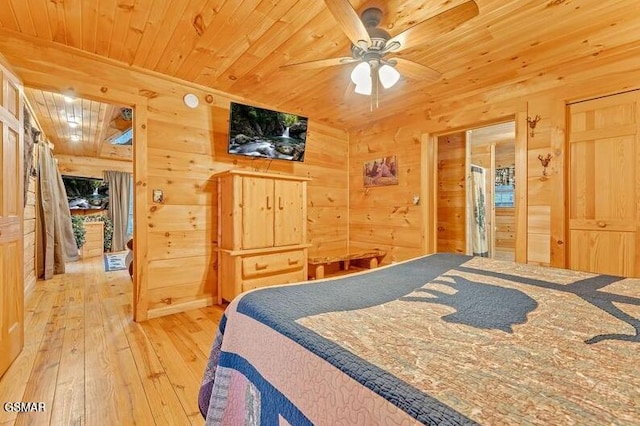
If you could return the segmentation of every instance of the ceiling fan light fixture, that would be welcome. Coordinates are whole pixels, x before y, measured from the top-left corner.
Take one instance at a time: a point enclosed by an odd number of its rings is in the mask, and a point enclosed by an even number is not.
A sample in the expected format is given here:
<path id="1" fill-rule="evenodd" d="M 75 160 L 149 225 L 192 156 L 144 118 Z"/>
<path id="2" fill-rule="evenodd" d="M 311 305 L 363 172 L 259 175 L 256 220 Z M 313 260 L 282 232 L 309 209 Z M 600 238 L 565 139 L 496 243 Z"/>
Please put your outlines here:
<path id="1" fill-rule="evenodd" d="M 395 85 L 400 79 L 400 73 L 393 67 L 389 65 L 385 64 L 379 68 L 378 73 L 380 81 L 382 85 L 386 89 L 388 89 Z"/>
<path id="2" fill-rule="evenodd" d="M 355 89 L 354 88 L 355 93 L 363 95 L 371 95 L 372 93 L 372 83 L 370 78 L 367 82 L 360 84 L 356 84 Z"/>
<path id="3" fill-rule="evenodd" d="M 371 68 L 368 62 L 361 62 L 351 71 L 351 80 L 356 86 L 361 85 L 367 85 L 371 86 Z"/>

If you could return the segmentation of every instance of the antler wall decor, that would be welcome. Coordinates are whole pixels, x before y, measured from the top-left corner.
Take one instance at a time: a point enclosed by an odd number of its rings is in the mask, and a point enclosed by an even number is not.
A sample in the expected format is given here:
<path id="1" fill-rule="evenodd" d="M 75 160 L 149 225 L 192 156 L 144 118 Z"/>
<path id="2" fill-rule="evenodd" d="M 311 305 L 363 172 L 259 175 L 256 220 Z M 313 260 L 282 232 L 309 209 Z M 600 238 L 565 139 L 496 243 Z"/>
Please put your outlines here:
<path id="1" fill-rule="evenodd" d="M 540 159 L 541 165 L 543 166 L 543 170 L 542 177 L 539 179 L 543 181 L 546 180 L 548 176 L 547 172 L 547 168 L 551 159 L 552 159 L 552 155 L 551 154 L 547 154 L 546 158 L 541 155 L 538 156 L 539 161 Z"/>
<path id="2" fill-rule="evenodd" d="M 527 119 L 528 126 L 531 128 L 530 135 L 532 137 L 534 137 L 534 130 L 537 124 L 541 119 L 542 118 L 538 115 L 537 115 L 533 118 L 532 118 L 528 116 Z"/>

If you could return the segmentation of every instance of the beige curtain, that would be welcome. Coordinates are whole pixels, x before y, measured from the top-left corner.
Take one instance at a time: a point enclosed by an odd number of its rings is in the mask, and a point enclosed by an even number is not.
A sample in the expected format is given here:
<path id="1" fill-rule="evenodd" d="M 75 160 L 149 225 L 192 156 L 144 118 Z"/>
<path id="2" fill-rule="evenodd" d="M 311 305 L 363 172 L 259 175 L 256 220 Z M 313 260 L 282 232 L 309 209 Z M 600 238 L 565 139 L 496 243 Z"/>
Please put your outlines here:
<path id="1" fill-rule="evenodd" d="M 113 238 L 111 251 L 121 251 L 126 250 L 126 243 L 128 239 L 127 230 L 129 211 L 130 195 L 132 180 L 132 173 L 114 171 L 104 171 L 104 177 L 109 186 L 109 215 L 113 223 Z"/>
<path id="2" fill-rule="evenodd" d="M 45 142 L 37 145 L 39 150 L 38 161 L 39 192 L 37 213 L 38 217 L 38 242 L 37 246 L 38 256 L 38 277 L 49 280 L 55 274 L 65 273 L 65 262 L 78 260 L 78 249 L 74 237 L 70 212 L 65 188 L 55 160 L 51 151 Z"/>

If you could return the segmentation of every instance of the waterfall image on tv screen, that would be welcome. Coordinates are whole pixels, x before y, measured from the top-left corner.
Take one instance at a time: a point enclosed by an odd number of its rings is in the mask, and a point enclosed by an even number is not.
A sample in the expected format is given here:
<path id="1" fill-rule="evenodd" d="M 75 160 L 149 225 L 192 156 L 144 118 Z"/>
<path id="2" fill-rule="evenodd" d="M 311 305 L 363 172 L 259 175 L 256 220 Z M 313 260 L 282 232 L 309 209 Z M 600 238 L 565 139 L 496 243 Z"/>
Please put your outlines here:
<path id="1" fill-rule="evenodd" d="M 229 138 L 228 153 L 233 154 L 262 158 L 304 161 L 308 118 L 306 117 L 231 102 L 229 129 Z"/>

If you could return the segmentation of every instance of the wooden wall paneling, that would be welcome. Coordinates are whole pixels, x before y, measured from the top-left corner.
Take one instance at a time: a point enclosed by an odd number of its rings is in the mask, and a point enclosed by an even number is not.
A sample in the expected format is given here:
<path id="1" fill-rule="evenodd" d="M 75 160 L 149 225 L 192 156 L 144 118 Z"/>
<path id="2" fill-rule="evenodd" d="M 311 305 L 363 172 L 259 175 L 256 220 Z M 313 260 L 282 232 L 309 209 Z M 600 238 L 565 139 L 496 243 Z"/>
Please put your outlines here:
<path id="1" fill-rule="evenodd" d="M 38 179 L 34 176 L 29 176 L 24 210 L 24 290 L 25 296 L 31 292 L 34 288 L 37 280 L 36 245 L 36 231 L 37 221 L 36 216 L 38 185 Z M 39 130 L 41 133 L 38 138 L 39 141 L 46 140 L 46 136 L 42 131 L 42 126 L 34 112 L 33 106 L 25 95 L 24 100 L 25 105 L 29 112 L 31 127 Z M 39 150 L 34 146 L 32 157 L 32 163 L 33 171 L 37 169 Z"/>
<path id="2" fill-rule="evenodd" d="M 464 104 L 455 100 L 407 112 L 374 124 L 367 124 L 368 129 L 352 129 L 352 135 L 365 132 L 370 137 L 379 136 L 391 128 L 397 128 L 407 125 L 416 125 L 429 132 L 441 132 L 452 127 L 467 127 L 489 119 L 516 114 L 517 127 L 516 148 L 516 163 L 522 166 L 516 168 L 516 196 L 518 201 L 516 211 L 516 259 L 526 263 L 529 246 L 535 258 L 532 262 L 562 266 L 563 247 L 564 243 L 561 230 L 563 219 L 556 220 L 563 215 L 564 201 L 563 177 L 565 164 L 563 150 L 558 154 L 558 143 L 563 143 L 565 113 L 560 109 L 567 100 L 581 99 L 589 95 L 595 96 L 636 87 L 638 75 L 627 61 L 618 58 L 600 67 L 586 67 L 563 84 L 551 90 L 543 85 L 527 84 L 518 88 L 523 100 L 532 103 L 528 110 L 526 103 L 507 101 L 500 91 L 487 89 L 481 98 L 490 99 L 485 107 L 479 108 L 472 102 Z M 535 207 L 550 207 L 551 219 L 547 221 L 549 228 L 542 233 L 532 235 L 533 241 L 528 244 L 527 217 L 529 200 Z M 542 170 L 537 155 L 548 153 L 554 156 L 548 169 L 551 176 L 549 181 L 539 182 Z M 528 137 L 527 115 L 540 114 L 543 118 L 537 125 L 534 138 Z"/>
<path id="3" fill-rule="evenodd" d="M 533 131 L 535 136 L 528 135 L 529 151 L 528 201 L 530 208 L 534 206 L 548 210 L 549 218 L 545 218 L 546 227 L 532 226 L 532 222 L 541 220 L 535 215 L 529 219 L 529 232 L 540 247 L 540 241 L 548 236 L 550 249 L 544 247 L 540 253 L 533 247 L 529 247 L 528 253 L 544 265 L 548 265 L 561 267 L 565 266 L 564 221 L 564 202 L 565 192 L 564 188 L 565 180 L 564 169 L 565 111 L 564 102 L 553 97 L 534 97 L 529 101 L 528 110 L 528 116 L 532 118 L 539 116 L 540 120 Z M 543 167 L 538 157 L 546 158 L 549 154 L 552 158 L 546 171 L 547 176 L 543 176 Z"/>
<path id="4" fill-rule="evenodd" d="M 309 129 L 304 162 L 293 164 L 296 175 L 304 176 L 312 178 L 307 183 L 307 241 L 313 245 L 308 250 L 308 256 L 329 256 L 333 254 L 342 254 L 348 251 L 349 239 L 349 227 L 348 223 L 349 207 L 349 145 L 348 141 L 349 136 L 346 131 L 322 124 L 316 121 L 311 116 L 309 123 Z M 273 168 L 277 164 L 272 164 L 270 170 L 278 170 Z M 283 168 L 287 163 L 281 161 Z"/>
<path id="5" fill-rule="evenodd" d="M 24 212 L 24 290 L 26 295 L 32 291 L 36 283 L 36 248 L 35 244 L 36 240 L 36 194 L 37 182 L 34 176 L 30 176 L 28 182 L 28 188 Z M 37 165 L 37 150 L 34 148 L 33 157 L 33 165 Z"/>
<path id="6" fill-rule="evenodd" d="M 436 252 L 437 238 L 436 220 L 437 194 L 437 138 L 433 137 L 429 133 L 424 133 L 421 138 L 420 164 L 421 174 L 419 201 L 421 207 L 423 243 L 422 253 L 427 254 Z"/>
<path id="7" fill-rule="evenodd" d="M 105 159 L 92 157 L 86 157 L 67 155 L 56 155 L 55 156 L 58 162 L 58 167 L 62 175 L 97 178 L 102 179 L 104 170 L 112 170 L 132 173 L 135 165 L 130 161 L 125 161 Z"/>
<path id="8" fill-rule="evenodd" d="M 202 232 L 208 232 L 216 228 L 210 224 L 210 207 L 205 205 L 176 205 L 155 203 L 151 203 L 148 212 L 148 225 L 150 229 L 155 230 L 175 231 L 196 230 Z M 145 200 L 149 197 L 145 193 Z"/>
<path id="9" fill-rule="evenodd" d="M 203 279 L 202 275 L 202 271 L 210 270 L 210 274 L 214 272 L 209 258 L 198 254 L 198 256 L 190 257 L 184 257 L 156 260 L 149 261 L 149 283 L 148 290 L 150 290 L 184 284 L 195 283 L 201 284 L 207 283 L 201 287 L 207 287 L 211 283 L 215 284 L 216 279 Z M 211 298 L 213 293 L 206 294 L 198 294 L 198 296 Z M 168 304 L 173 304 L 169 301 Z"/>
<path id="10" fill-rule="evenodd" d="M 553 188 L 549 183 L 550 179 L 542 177 L 542 169 L 538 155 L 545 155 L 549 152 L 549 148 L 541 148 L 528 151 L 529 160 L 528 163 L 530 174 L 528 178 L 528 186 L 529 190 L 528 197 L 528 225 L 527 223 L 530 245 L 534 240 L 538 243 L 536 247 L 540 246 L 540 241 L 546 238 L 550 241 L 551 237 L 550 220 L 550 211 L 551 199 Z M 543 250 L 545 254 L 539 253 L 535 256 L 536 262 L 545 266 L 550 266 L 550 249 L 546 248 Z M 527 249 L 530 263 L 532 260 L 532 254 L 537 250 L 531 245 Z M 539 217 L 535 213 L 545 211 L 544 217 Z M 536 222 L 544 222 L 546 226 L 535 226 Z"/>
<path id="11" fill-rule="evenodd" d="M 214 132 L 204 126 L 199 128 L 182 125 L 182 123 L 173 123 L 176 125 L 170 126 L 150 126 L 148 138 L 150 143 L 154 148 L 191 153 L 206 154 L 210 154 L 214 152 L 212 148 L 212 143 L 214 139 Z"/>
<path id="12" fill-rule="evenodd" d="M 520 262 L 526 261 L 526 248 L 527 192 L 526 177 L 528 168 L 526 164 L 527 152 L 527 142 L 526 103 L 504 104 L 496 101 L 496 104 L 480 109 L 462 109 L 443 120 L 434 121 L 428 117 L 413 116 L 408 128 L 418 128 L 425 132 L 443 133 L 453 122 L 459 123 L 461 127 L 472 128 L 481 127 L 483 123 L 504 122 L 505 117 L 516 116 L 516 136 L 515 147 L 516 163 L 521 165 L 516 171 L 516 181 L 521 183 L 516 185 L 516 197 L 521 208 L 516 208 L 516 217 L 517 225 L 515 231 L 517 235 L 524 234 L 520 237 L 516 237 L 516 255 Z M 360 155 L 354 147 L 358 147 L 357 140 L 363 145 L 365 152 L 381 149 L 375 142 L 368 144 L 368 141 L 377 141 L 390 139 L 388 135 L 400 132 L 410 113 L 396 119 L 377 122 L 365 129 L 351 130 L 351 144 L 350 161 L 360 163 Z M 371 248 L 371 244 L 361 244 L 356 241 L 356 235 L 374 235 L 377 224 L 371 221 L 367 228 L 358 230 L 355 224 L 357 220 L 352 213 L 350 246 L 354 249 L 358 247 Z M 351 210 L 355 211 L 362 202 L 363 195 L 353 189 L 363 171 L 351 165 Z M 423 208 L 429 209 L 424 203 L 428 199 L 432 205 L 436 204 L 437 188 L 423 184 L 421 188 Z M 417 253 L 413 250 L 406 250 L 397 246 L 393 248 L 395 259 L 401 259 L 398 254 L 402 252 L 408 258 L 424 252 Z M 437 146 L 437 138 L 433 137 L 431 147 L 427 146 L 421 149 L 427 151 L 427 157 L 431 155 L 436 156 Z M 400 208 L 405 207 L 411 208 L 411 198 L 397 198 Z M 418 224 L 424 229 L 426 234 L 428 229 L 435 229 L 435 219 L 430 222 Z M 437 163 L 433 161 L 433 169 L 429 171 L 429 162 L 424 162 L 426 175 L 435 174 Z M 419 157 L 418 152 L 407 149 L 408 156 Z M 461 186 L 454 183 L 454 189 Z M 451 155 L 445 152 L 443 156 Z"/>
<path id="13" fill-rule="evenodd" d="M 437 251 L 462 254 L 466 253 L 467 238 L 466 231 L 466 173 L 467 143 L 465 131 L 438 137 L 438 199 L 437 216 L 438 236 Z"/>
<path id="14" fill-rule="evenodd" d="M 127 145 L 115 145 L 108 142 L 105 142 L 100 145 L 98 156 L 100 158 L 108 159 L 112 159 L 120 161 L 131 161 L 133 148 Z"/>
<path id="15" fill-rule="evenodd" d="M 209 179 L 210 175 L 216 172 L 225 170 L 230 167 L 228 164 L 220 163 L 216 163 L 210 155 L 197 153 L 186 153 L 166 149 L 148 148 L 149 168 L 149 174 L 152 176 L 158 176 L 172 179 L 179 178 L 185 178 L 201 180 L 204 179 Z"/>
<path id="16" fill-rule="evenodd" d="M 515 208 L 500 208 L 495 210 L 495 251 L 494 256 L 496 259 L 515 260 L 516 235 Z"/>
<path id="17" fill-rule="evenodd" d="M 551 214 L 550 231 L 551 235 L 550 248 L 550 266 L 563 268 L 567 266 L 566 257 L 567 259 L 566 228 L 566 200 L 568 192 L 566 184 L 566 125 L 567 127 L 566 105 L 563 100 L 553 99 L 549 108 L 551 113 L 551 126 L 550 143 L 551 153 L 553 157 L 550 166 L 551 174 L 554 178 L 554 188 L 551 199 Z"/>
<path id="18" fill-rule="evenodd" d="M 104 102 L 135 105 L 134 175 L 136 184 L 135 213 L 135 278 L 137 282 L 135 294 L 135 320 L 140 320 L 208 303 L 215 297 L 214 259 L 206 242 L 215 237 L 216 205 L 209 196 L 216 191 L 209 178 L 213 173 L 231 168 L 259 169 L 309 177 L 309 202 L 308 232 L 315 246 L 310 249 L 318 255 L 347 251 L 348 242 L 347 206 L 348 200 L 348 133 L 324 124 L 310 116 L 305 163 L 256 161 L 226 153 L 228 122 L 230 95 L 125 67 L 87 54 L 31 40 L 7 44 L 0 40 L 0 49 L 7 52 L 29 85 L 37 88 L 60 91 L 72 86 L 79 96 Z M 191 277 L 198 276 L 200 281 L 149 290 L 149 265 L 154 262 L 153 269 L 166 262 L 185 265 L 184 258 L 198 259 L 188 271 Z M 194 92 L 201 100 L 200 106 L 194 110 L 186 108 L 181 101 L 186 92 Z M 162 189 L 165 195 L 164 204 L 152 203 L 152 189 Z M 77 163 L 63 157 L 60 161 L 62 168 L 72 172 Z M 207 233 L 206 240 L 194 237 L 193 232 Z M 181 251 L 188 241 L 193 241 L 195 245 Z M 211 95 L 211 103 L 205 100 L 206 95 Z M 151 249 L 151 243 L 160 245 Z M 171 304 L 163 303 L 170 298 Z"/>
<path id="19" fill-rule="evenodd" d="M 191 178 L 191 174 L 186 177 L 170 177 L 150 175 L 149 180 L 149 185 L 151 189 L 148 194 L 148 203 L 153 202 L 153 188 L 167 188 L 166 193 L 164 195 L 164 200 L 165 204 L 176 205 L 209 205 L 213 206 L 217 203 L 216 196 L 216 181 L 212 177 L 205 180 Z"/>
<path id="20" fill-rule="evenodd" d="M 423 133 L 417 126 L 389 128 L 379 133 L 360 132 L 351 135 L 349 159 L 350 176 L 349 181 L 350 192 L 349 199 L 349 246 L 351 250 L 371 249 L 378 248 L 387 250 L 387 254 L 382 262 L 384 264 L 422 254 L 424 250 L 425 230 L 423 226 L 423 214 L 420 206 L 412 205 L 413 197 L 421 195 L 422 168 L 420 154 Z M 363 181 L 363 168 L 365 162 L 391 155 L 396 155 L 398 181 L 397 185 L 364 188 Z"/>
<path id="21" fill-rule="evenodd" d="M 192 257 L 200 255 L 206 257 L 214 256 L 213 248 L 216 243 L 216 236 L 197 230 L 192 230 L 170 231 L 163 230 L 158 232 L 154 231 L 150 231 L 148 235 L 149 247 L 149 260 L 155 260 L 172 259 L 184 257 Z"/>

